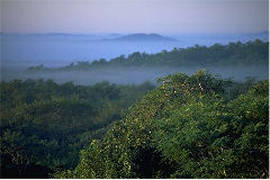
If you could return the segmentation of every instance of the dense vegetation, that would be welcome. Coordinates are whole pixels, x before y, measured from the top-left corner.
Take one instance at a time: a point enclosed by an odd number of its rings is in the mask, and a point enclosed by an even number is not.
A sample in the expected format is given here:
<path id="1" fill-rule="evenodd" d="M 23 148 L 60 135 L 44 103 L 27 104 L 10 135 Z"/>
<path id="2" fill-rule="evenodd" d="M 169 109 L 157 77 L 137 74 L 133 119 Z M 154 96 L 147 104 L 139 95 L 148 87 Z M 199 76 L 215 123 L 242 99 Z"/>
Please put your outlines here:
<path id="1" fill-rule="evenodd" d="M 0 130 L 1 177 L 35 177 L 44 178 L 48 177 L 65 178 L 265 178 L 269 177 L 268 166 L 269 153 L 268 116 L 269 107 L 268 100 L 268 80 L 257 82 L 253 79 L 249 79 L 245 82 L 234 82 L 214 76 L 204 71 L 199 71 L 191 76 L 181 73 L 161 78 L 157 89 L 149 83 L 144 83 L 140 85 L 118 85 L 105 82 L 89 86 L 74 85 L 70 82 L 62 84 L 57 84 L 51 80 L 16 80 L 0 83 L 1 106 L 0 121 Z M 209 47 L 197 45 L 186 49 L 175 49 L 154 54 L 150 54 L 135 52 L 127 57 L 121 56 L 107 61 L 103 59 L 91 63 L 82 61 L 60 68 L 47 68 L 42 65 L 28 68 L 32 71 L 53 71 L 94 70 L 105 67 L 115 71 L 114 67 L 156 67 L 207 66 L 268 66 L 268 42 L 256 41 L 244 43 L 239 42 L 226 45 L 215 44 Z"/>
<path id="2" fill-rule="evenodd" d="M 248 83 L 241 87 L 216 77 L 202 70 L 191 76 L 180 73 L 175 75 L 170 75 L 160 80 L 161 85 L 147 94 L 142 100 L 132 106 L 126 116 L 120 121 L 115 122 L 102 139 L 98 140 L 92 140 L 89 147 L 81 151 L 80 161 L 76 168 L 72 170 L 60 171 L 54 175 L 59 178 L 183 178 L 269 178 L 268 165 L 269 156 L 268 113 L 269 109 L 268 98 L 268 80 L 258 82 L 250 88 L 244 89 L 252 84 Z"/>
<path id="3" fill-rule="evenodd" d="M 79 150 L 89 145 L 92 139 L 97 139 L 102 137 L 109 127 L 112 122 L 120 119 L 130 105 L 136 101 L 148 91 L 155 87 L 147 82 L 137 86 L 133 85 L 117 85 L 106 82 L 101 83 L 91 86 L 83 86 L 75 85 L 71 82 L 60 85 L 50 80 L 29 80 L 23 81 L 19 80 L 15 80 L 10 82 L 0 82 L 0 91 L 1 97 L 0 130 L 1 177 L 33 177 L 46 178 L 57 170 L 61 170 L 73 168 L 78 164 L 79 156 Z"/>
<path id="4" fill-rule="evenodd" d="M 79 61 L 76 63 L 71 63 L 70 65 L 60 68 L 55 69 L 51 68 L 47 68 L 42 65 L 28 68 L 33 71 L 36 70 L 88 70 L 107 67 L 128 67 L 132 66 L 141 67 L 156 67 L 160 66 L 162 67 L 166 66 L 170 67 L 193 66 L 198 66 L 202 67 L 209 66 L 224 66 L 228 65 L 232 66 L 268 65 L 268 42 L 264 42 L 260 40 L 256 40 L 243 43 L 239 42 L 235 43 L 230 43 L 226 45 L 215 44 L 209 47 L 196 45 L 194 47 L 186 48 L 175 48 L 169 52 L 165 50 L 159 53 L 155 54 L 151 54 L 136 52 L 131 54 L 127 57 L 123 56 L 111 59 L 109 62 L 104 59 L 96 60 L 92 62 L 84 61 Z"/>

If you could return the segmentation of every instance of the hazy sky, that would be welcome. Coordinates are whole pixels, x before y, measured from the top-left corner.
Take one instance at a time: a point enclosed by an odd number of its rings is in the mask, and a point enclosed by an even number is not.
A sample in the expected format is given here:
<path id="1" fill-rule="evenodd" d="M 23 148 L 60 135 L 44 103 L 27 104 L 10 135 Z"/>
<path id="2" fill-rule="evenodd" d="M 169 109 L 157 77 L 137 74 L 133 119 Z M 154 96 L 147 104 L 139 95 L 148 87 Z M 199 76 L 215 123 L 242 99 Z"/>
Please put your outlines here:
<path id="1" fill-rule="evenodd" d="M 239 33 L 260 32 L 268 30 L 268 0 L 0 0 L 1 14 L 1 32 L 38 33 L 54 32 L 77 33 L 90 33 L 105 32 L 126 33 L 143 32 L 148 33 L 152 32 L 165 34 L 174 33 Z"/>

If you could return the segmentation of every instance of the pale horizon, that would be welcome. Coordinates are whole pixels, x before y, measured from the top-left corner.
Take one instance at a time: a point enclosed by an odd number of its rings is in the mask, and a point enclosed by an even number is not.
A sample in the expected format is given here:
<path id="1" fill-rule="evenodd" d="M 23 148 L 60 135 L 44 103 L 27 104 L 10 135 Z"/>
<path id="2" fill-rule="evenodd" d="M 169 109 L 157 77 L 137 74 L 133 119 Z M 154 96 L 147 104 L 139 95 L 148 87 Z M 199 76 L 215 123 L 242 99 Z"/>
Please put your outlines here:
<path id="1" fill-rule="evenodd" d="M 142 33 L 173 34 L 239 34 L 260 33 L 269 32 L 268 25 L 268 12 L 269 2 L 266 0 L 192 0 L 150 0 L 146 1 L 140 0 L 68 0 L 64 1 L 42 0 L 19 0 L 1 0 L 1 33 L 25 34 L 38 33 L 36 34 L 51 33 L 84 34 L 99 34 L 118 33 L 123 34 Z"/>

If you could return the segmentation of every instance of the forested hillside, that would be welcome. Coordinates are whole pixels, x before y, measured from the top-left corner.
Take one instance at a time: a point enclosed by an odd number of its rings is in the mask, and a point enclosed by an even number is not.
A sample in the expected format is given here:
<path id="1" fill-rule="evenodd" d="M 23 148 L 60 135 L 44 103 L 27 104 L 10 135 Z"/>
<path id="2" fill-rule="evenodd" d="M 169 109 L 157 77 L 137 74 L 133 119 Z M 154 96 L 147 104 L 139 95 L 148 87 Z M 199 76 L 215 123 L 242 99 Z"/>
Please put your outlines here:
<path id="1" fill-rule="evenodd" d="M 252 42 L 243 43 L 239 42 L 226 45 L 215 44 L 209 47 L 203 46 L 196 46 L 184 49 L 175 49 L 154 54 L 149 54 L 136 52 L 127 57 L 121 56 L 107 61 L 103 59 L 91 63 L 82 61 L 59 68 L 48 68 L 42 65 L 28 68 L 29 76 L 34 79 L 34 74 L 44 74 L 54 75 L 60 78 L 59 84 L 51 80 L 12 80 L 0 83 L 1 105 L 0 119 L 1 123 L 0 141 L 1 165 L 1 177 L 27 177 L 46 178 L 50 177 L 65 178 L 204 178 L 268 178 L 268 80 L 255 84 L 256 80 L 251 78 L 244 82 L 236 82 L 219 78 L 204 71 L 200 71 L 191 76 L 180 74 L 170 75 L 160 80 L 156 89 L 152 84 L 147 82 L 139 85 L 118 85 L 104 82 L 93 85 L 76 85 L 70 82 L 63 83 L 72 76 L 88 80 L 94 78 L 96 83 L 103 77 L 117 79 L 124 75 L 130 83 L 135 79 L 146 79 L 147 72 L 160 73 L 158 68 L 188 66 L 192 68 L 209 66 L 216 67 L 239 67 L 239 75 L 244 67 L 268 66 L 268 42 L 257 40 Z M 140 102 L 134 103 L 152 89 Z M 130 73 L 134 67 L 137 73 Z M 92 74 L 79 74 L 85 72 L 92 72 Z"/>
<path id="2" fill-rule="evenodd" d="M 165 50 L 159 53 L 155 54 L 151 54 L 136 52 L 129 55 L 128 57 L 122 56 L 106 61 L 105 59 L 95 60 L 92 62 L 84 61 L 80 61 L 76 62 L 64 67 L 58 68 L 48 68 L 42 65 L 38 66 L 30 67 L 29 70 L 35 71 L 46 70 L 88 70 L 100 68 L 121 67 L 134 67 L 132 66 L 141 67 L 171 67 L 194 66 L 204 67 L 209 66 L 245 66 L 268 65 L 268 42 L 264 42 L 260 40 L 256 40 L 243 43 L 239 42 L 235 43 L 230 43 L 226 45 L 216 44 L 209 47 L 196 45 L 196 46 L 188 48 L 175 48 L 169 52 Z"/>
<path id="3" fill-rule="evenodd" d="M 74 85 L 73 83 L 57 84 L 51 80 L 46 81 L 42 80 L 29 80 L 23 81 L 19 80 L 15 80 L 10 82 L 0 82 L 0 105 L 1 103 L 0 124 L 1 132 L 0 130 L 1 177 L 26 178 L 26 177 L 47 178 L 57 170 L 63 170 L 73 168 L 78 164 L 79 156 L 79 151 L 83 148 L 88 147 L 92 139 L 99 139 L 105 134 L 111 123 L 122 118 L 128 107 L 135 102 L 148 91 L 155 87 L 147 82 L 138 86 L 132 85 L 117 85 L 106 82 L 96 84 L 92 86 L 84 86 Z"/>
<path id="4" fill-rule="evenodd" d="M 263 0 L 78 0 L 0 0 L 0 174 L 0 178 L 23 179 L 269 179 L 269 147 L 270 143 L 269 118 L 269 0 Z"/>
<path id="5" fill-rule="evenodd" d="M 165 77 L 160 80 L 160 86 L 150 92 L 139 102 L 131 106 L 126 116 L 120 121 L 116 121 L 101 140 L 92 140 L 89 147 L 80 152 L 80 161 L 76 168 L 56 173 L 54 177 L 59 178 L 269 178 L 269 171 L 269 154 L 268 113 L 269 109 L 268 98 L 268 80 L 258 82 L 250 88 L 250 83 L 239 85 L 220 79 L 202 70 L 191 76 L 181 73 Z"/>

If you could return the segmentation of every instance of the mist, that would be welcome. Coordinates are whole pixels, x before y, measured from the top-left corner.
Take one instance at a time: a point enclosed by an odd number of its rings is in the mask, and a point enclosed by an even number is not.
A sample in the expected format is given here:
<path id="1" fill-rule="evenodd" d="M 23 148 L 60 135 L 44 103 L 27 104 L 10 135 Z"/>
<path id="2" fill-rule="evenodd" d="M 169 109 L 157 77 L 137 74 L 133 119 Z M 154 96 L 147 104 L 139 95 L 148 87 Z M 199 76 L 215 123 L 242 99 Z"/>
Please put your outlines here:
<path id="1" fill-rule="evenodd" d="M 123 36 L 123 34 L 93 34 L 89 35 L 77 34 L 25 34 L 21 35 L 17 34 L 5 34 L 1 35 L 2 48 L 1 65 L 1 79 L 4 81 L 10 81 L 14 79 L 52 79 L 58 83 L 62 83 L 71 81 L 76 84 L 85 85 L 94 84 L 103 81 L 108 81 L 112 83 L 123 84 L 139 84 L 148 81 L 155 83 L 158 78 L 171 74 L 181 72 L 189 75 L 194 73 L 200 69 L 206 69 L 211 73 L 219 75 L 223 78 L 231 78 L 237 81 L 243 81 L 247 77 L 254 77 L 259 80 L 268 78 L 268 66 L 240 66 L 236 67 L 232 66 L 206 66 L 202 65 L 194 66 L 183 66 L 178 68 L 174 67 L 124 67 L 104 67 L 101 69 L 94 69 L 87 71 L 47 71 L 31 72 L 26 70 L 31 66 L 36 66 L 42 64 L 47 67 L 51 68 L 62 67 L 74 62 L 81 61 L 87 61 L 91 62 L 103 58 L 107 61 L 113 58 L 123 55 L 127 57 L 134 52 L 145 52 L 149 54 L 153 54 L 165 50 L 169 51 L 175 48 L 185 48 L 194 46 L 196 44 L 208 46 L 212 45 L 216 43 L 225 44 L 238 41 L 245 42 L 259 38 L 264 41 L 268 41 L 268 33 L 264 33 L 242 34 L 186 34 L 171 34 L 167 36 L 176 40 L 174 41 L 138 41 L 134 42 L 128 41 L 110 41 L 108 40 Z"/>
<path id="2" fill-rule="evenodd" d="M 132 41 L 134 42 L 126 41 L 105 41 L 105 39 L 112 39 L 126 35 L 124 34 L 117 34 L 113 33 L 103 34 L 58 34 L 0 34 L 2 49 L 1 61 L 3 65 L 14 66 L 18 65 L 22 66 L 30 66 L 42 64 L 49 67 L 60 67 L 76 61 L 92 61 L 104 58 L 107 60 L 123 55 L 127 56 L 132 53 L 135 52 L 157 53 L 163 50 L 171 50 L 174 48 L 185 48 L 194 46 L 195 44 L 209 46 L 216 43 L 223 44 L 227 44 L 230 42 L 235 42 L 239 41 L 244 42 L 260 39 L 264 41 L 268 41 L 268 32 L 264 32 L 260 33 L 240 34 L 239 33 L 233 34 L 170 34 L 164 35 L 177 40 L 175 41 Z"/>
<path id="3" fill-rule="evenodd" d="M 99 82 L 106 81 L 111 83 L 122 84 L 140 84 L 146 81 L 156 84 L 157 79 L 166 76 L 170 74 L 179 73 L 185 73 L 190 75 L 196 72 L 201 69 L 206 70 L 213 74 L 225 79 L 229 78 L 235 81 L 243 81 L 249 77 L 256 78 L 254 79 L 259 80 L 268 79 L 268 66 L 256 66 L 236 67 L 232 66 L 220 67 L 204 67 L 200 66 L 194 67 L 182 67 L 178 68 L 168 67 L 152 67 L 154 68 L 146 67 L 120 67 L 108 68 L 96 69 L 89 71 L 38 71 L 34 72 L 28 71 L 24 68 L 16 66 L 18 67 L 6 68 L 2 73 L 2 80 L 6 81 L 10 81 L 16 79 L 20 79 L 24 80 L 29 79 L 45 79 L 43 80 L 51 79 L 60 84 L 67 82 L 72 82 L 78 85 L 91 85 Z"/>

